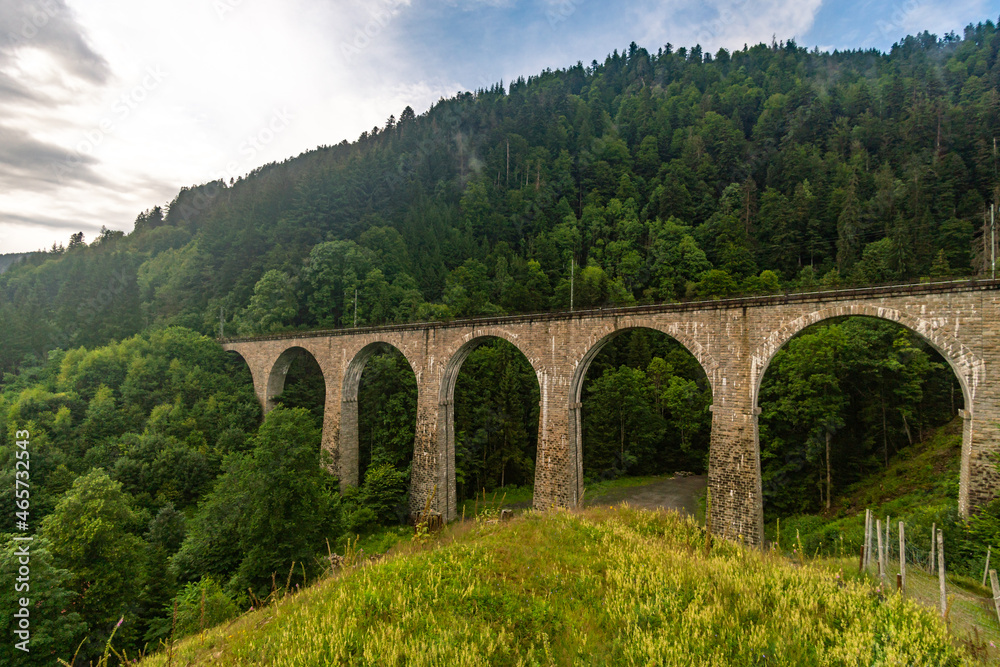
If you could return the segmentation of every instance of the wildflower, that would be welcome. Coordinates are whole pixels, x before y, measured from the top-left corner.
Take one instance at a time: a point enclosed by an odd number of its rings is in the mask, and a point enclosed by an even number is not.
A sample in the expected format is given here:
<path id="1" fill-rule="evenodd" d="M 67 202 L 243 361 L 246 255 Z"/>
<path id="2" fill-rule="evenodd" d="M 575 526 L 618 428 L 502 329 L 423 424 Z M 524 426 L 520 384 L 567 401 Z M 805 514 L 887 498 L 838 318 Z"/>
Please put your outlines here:
<path id="1" fill-rule="evenodd" d="M 118 628 L 122 625 L 124 618 L 123 616 L 122 616 L 117 623 L 115 627 Z"/>

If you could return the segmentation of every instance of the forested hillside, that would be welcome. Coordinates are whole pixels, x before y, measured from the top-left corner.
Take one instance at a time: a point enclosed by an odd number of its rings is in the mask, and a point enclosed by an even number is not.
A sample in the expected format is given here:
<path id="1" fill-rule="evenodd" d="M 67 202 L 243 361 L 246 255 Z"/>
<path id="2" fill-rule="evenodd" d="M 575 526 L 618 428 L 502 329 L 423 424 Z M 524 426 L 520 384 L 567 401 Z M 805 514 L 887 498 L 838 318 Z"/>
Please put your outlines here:
<path id="1" fill-rule="evenodd" d="M 290 586 L 312 579 L 329 547 L 399 522 L 405 507 L 417 401 L 413 371 L 392 349 L 372 358 L 361 380 L 359 403 L 362 487 L 343 496 L 320 464 L 323 378 L 312 358 L 296 359 L 277 408 L 263 422 L 246 367 L 222 351 L 212 336 L 439 319 L 568 308 L 572 273 L 575 308 L 983 274 L 983 214 L 998 198 L 1000 111 L 1000 34 L 989 20 L 958 35 L 907 37 L 890 50 L 820 53 L 786 42 L 713 53 L 667 45 L 652 52 L 634 45 L 605 59 L 442 100 L 420 117 L 408 108 L 353 142 L 323 147 L 230 181 L 184 188 L 171 204 L 140 213 L 130 234 L 110 231 L 27 256 L 0 275 L 0 533 L 14 532 L 15 431 L 31 431 L 33 575 L 51 592 L 33 616 L 33 662 L 67 658 L 85 637 L 80 659 L 95 660 L 120 617 L 115 643 L 131 649 L 196 630 L 203 600 L 213 624 L 251 606 L 285 576 Z M 963 404 L 951 369 L 917 335 L 893 324 L 860 318 L 819 323 L 776 355 L 761 388 L 761 446 L 767 516 L 822 509 L 842 489 L 885 467 L 890 459 L 950 419 Z M 711 396 L 704 371 L 684 348 L 661 333 L 639 330 L 615 338 L 595 359 L 583 388 L 584 472 L 587 480 L 707 468 Z M 461 498 L 511 485 L 532 486 L 539 386 L 527 360 L 502 340 L 476 349 L 464 364 L 456 386 L 456 474 Z M 2 618 L 11 618 L 13 585 L 3 584 Z M 16 555 L 7 539 L 0 558 L 5 578 Z"/>
<path id="2" fill-rule="evenodd" d="M 1000 37 L 991 21 L 958 35 L 906 37 L 885 55 L 875 51 L 813 53 L 790 42 L 708 54 L 694 48 L 629 49 L 597 61 L 442 100 L 419 118 L 408 108 L 351 144 L 344 142 L 261 168 L 234 183 L 211 183 L 181 191 L 169 206 L 142 213 L 129 236 L 109 231 L 88 245 L 80 237 L 3 275 L 0 285 L 3 369 L 12 370 L 24 355 L 70 344 L 96 344 L 135 333 L 147 325 L 172 323 L 215 334 L 223 307 L 229 333 L 354 323 L 353 294 L 359 290 L 358 324 L 567 307 L 570 259 L 579 264 L 578 306 L 674 299 L 814 284 L 866 283 L 974 273 L 985 206 L 996 199 L 998 160 L 994 139 L 1000 131 Z"/>

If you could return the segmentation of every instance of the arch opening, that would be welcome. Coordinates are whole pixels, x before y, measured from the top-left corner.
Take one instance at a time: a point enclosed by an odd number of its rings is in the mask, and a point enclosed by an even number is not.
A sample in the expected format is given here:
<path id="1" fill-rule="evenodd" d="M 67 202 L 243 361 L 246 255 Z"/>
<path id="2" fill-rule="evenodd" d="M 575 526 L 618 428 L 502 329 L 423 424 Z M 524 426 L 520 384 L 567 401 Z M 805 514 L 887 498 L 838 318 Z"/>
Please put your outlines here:
<path id="1" fill-rule="evenodd" d="M 530 361 L 516 345 L 501 337 L 481 336 L 464 344 L 450 360 L 445 370 L 440 395 L 443 443 L 447 464 L 448 507 L 461 514 L 462 503 L 469 504 L 465 511 L 471 515 L 477 502 L 482 507 L 484 492 L 488 503 L 503 499 L 506 505 L 530 506 L 534 493 L 538 436 L 540 389 L 536 373 Z"/>
<path id="2" fill-rule="evenodd" d="M 326 384 L 322 369 L 312 353 L 302 347 L 293 347 L 281 353 L 271 372 L 268 384 L 268 407 L 301 408 L 309 412 L 317 428 L 322 430 L 324 417 L 326 393 Z"/>
<path id="3" fill-rule="evenodd" d="M 351 359 L 344 373 L 341 389 L 339 436 L 339 475 L 342 490 L 361 485 L 374 460 L 375 467 L 388 463 L 408 480 L 413 455 L 416 409 L 416 376 L 405 355 L 390 343 L 378 341 L 366 345 Z"/>
<path id="4" fill-rule="evenodd" d="M 907 493 L 921 493 L 920 505 L 956 500 L 961 472 L 963 442 L 970 438 L 968 385 L 957 361 L 942 354 L 941 347 L 898 320 L 864 315 L 818 318 L 788 338 L 770 355 L 757 379 L 754 396 L 758 411 L 758 442 L 766 539 L 776 539 L 775 519 L 805 514 L 853 516 L 867 507 L 874 508 L 895 496 L 903 507 Z M 829 536 L 803 532 L 803 546 L 812 552 L 826 539 L 825 548 L 831 548 Z"/>
<path id="5" fill-rule="evenodd" d="M 224 370 L 237 386 L 245 387 L 256 393 L 255 380 L 251 369 L 245 357 L 239 352 L 235 350 L 226 350 L 224 356 Z"/>
<path id="6" fill-rule="evenodd" d="M 684 484 L 684 497 L 666 497 L 672 490 L 666 489 L 661 500 L 650 494 L 651 506 L 670 504 L 694 513 L 697 509 L 696 497 L 706 487 L 711 420 L 712 386 L 704 368 L 686 346 L 668 334 L 651 328 L 632 327 L 611 332 L 589 350 L 577 367 L 570 390 L 570 424 L 571 454 L 576 471 L 578 498 L 582 496 L 584 486 L 625 477 L 663 475 L 682 471 L 692 473 L 696 479 Z M 587 501 L 598 501 L 591 495 Z"/>
<path id="7" fill-rule="evenodd" d="M 356 448 L 357 474 L 354 483 L 363 485 L 370 471 L 381 480 L 386 494 L 381 515 L 376 518 L 381 523 L 398 523 L 408 514 L 405 501 L 409 488 L 414 449 L 417 403 L 417 387 L 415 374 L 404 355 L 394 346 L 384 343 L 376 343 L 366 347 L 349 367 L 346 377 L 342 413 L 353 410 L 357 428 L 353 434 L 348 434 L 342 429 L 342 446 Z"/>
<path id="8" fill-rule="evenodd" d="M 246 447 L 248 436 L 263 420 L 263 407 L 256 388 L 252 370 L 244 356 L 236 350 L 227 350 L 223 357 L 224 371 L 238 389 L 245 391 L 245 399 L 238 402 L 230 411 L 230 426 L 219 433 L 216 440 L 218 451 L 225 452 L 241 451 Z"/>

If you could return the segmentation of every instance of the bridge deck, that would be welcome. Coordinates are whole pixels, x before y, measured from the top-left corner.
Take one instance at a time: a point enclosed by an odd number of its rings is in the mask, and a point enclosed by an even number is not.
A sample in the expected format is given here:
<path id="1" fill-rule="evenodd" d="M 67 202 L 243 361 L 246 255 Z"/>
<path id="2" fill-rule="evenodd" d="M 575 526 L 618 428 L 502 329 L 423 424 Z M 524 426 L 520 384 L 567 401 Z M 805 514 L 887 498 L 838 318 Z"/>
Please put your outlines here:
<path id="1" fill-rule="evenodd" d="M 630 306 L 550 311 L 507 315 L 354 327 L 293 330 L 249 336 L 216 338 L 221 343 L 231 343 L 318 337 L 327 337 L 371 333 L 421 330 L 433 328 L 466 328 L 472 326 L 488 326 L 546 321 L 563 321 L 575 318 L 610 317 L 677 312 L 732 309 L 808 302 L 819 303 L 861 299 L 885 296 L 965 292 L 1000 289 L 1000 279 L 971 279 L 963 280 L 892 284 L 830 290 L 799 291 L 716 299 L 690 300 Z"/>

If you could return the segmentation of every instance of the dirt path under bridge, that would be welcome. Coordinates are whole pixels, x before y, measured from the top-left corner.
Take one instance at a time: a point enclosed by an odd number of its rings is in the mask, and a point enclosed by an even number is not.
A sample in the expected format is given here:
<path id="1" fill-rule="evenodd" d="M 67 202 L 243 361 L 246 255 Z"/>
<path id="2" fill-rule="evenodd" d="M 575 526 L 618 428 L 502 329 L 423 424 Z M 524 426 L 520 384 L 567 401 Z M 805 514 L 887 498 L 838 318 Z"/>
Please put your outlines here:
<path id="1" fill-rule="evenodd" d="M 584 497 L 584 506 L 607 505 L 616 506 L 627 502 L 630 506 L 650 509 L 670 509 L 688 513 L 703 521 L 703 508 L 699 508 L 699 497 L 703 495 L 707 485 L 707 475 L 690 475 L 656 479 L 644 484 L 614 488 L 601 492 L 586 491 Z M 531 507 L 531 500 L 504 503 L 504 507 L 518 511 Z"/>
<path id="2" fill-rule="evenodd" d="M 600 505 L 619 505 L 627 502 L 630 506 L 651 509 L 672 509 L 698 516 L 698 498 L 704 491 L 707 485 L 707 475 L 693 475 L 684 477 L 674 477 L 657 480 L 646 485 L 615 488 L 591 497 L 585 494 L 584 501 L 585 506 Z"/>

